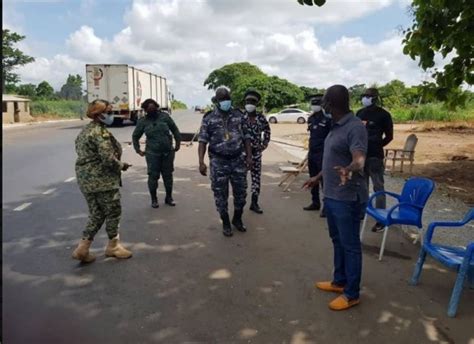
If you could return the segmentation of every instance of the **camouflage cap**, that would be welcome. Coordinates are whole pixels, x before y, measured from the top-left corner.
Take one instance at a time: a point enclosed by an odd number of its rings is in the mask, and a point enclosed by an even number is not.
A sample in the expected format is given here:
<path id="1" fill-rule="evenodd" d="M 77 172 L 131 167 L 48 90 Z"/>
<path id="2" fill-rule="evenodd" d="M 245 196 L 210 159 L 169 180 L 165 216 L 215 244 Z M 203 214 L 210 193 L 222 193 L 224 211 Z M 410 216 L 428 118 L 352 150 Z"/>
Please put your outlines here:
<path id="1" fill-rule="evenodd" d="M 86 114 L 89 118 L 93 119 L 104 112 L 107 108 L 109 104 L 110 103 L 106 101 L 101 99 L 97 99 L 90 103 L 88 107 L 87 114 Z"/>

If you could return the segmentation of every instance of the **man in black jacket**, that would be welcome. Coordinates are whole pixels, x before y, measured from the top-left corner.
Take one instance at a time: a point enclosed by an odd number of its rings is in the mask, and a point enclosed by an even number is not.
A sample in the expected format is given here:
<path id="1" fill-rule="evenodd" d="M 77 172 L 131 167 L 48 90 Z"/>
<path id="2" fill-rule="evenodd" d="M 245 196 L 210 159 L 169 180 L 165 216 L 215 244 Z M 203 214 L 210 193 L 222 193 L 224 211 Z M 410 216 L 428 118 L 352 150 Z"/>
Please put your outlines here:
<path id="1" fill-rule="evenodd" d="M 390 113 L 381 107 L 377 105 L 380 99 L 378 90 L 374 88 L 368 88 L 362 96 L 361 100 L 364 107 L 357 112 L 356 116 L 360 118 L 367 128 L 368 134 L 368 150 L 365 165 L 365 172 L 367 183 L 369 183 L 369 176 L 372 181 L 374 192 L 384 191 L 384 147 L 390 143 L 393 139 L 393 122 Z M 385 195 L 381 195 L 376 198 L 376 208 L 386 209 L 386 200 Z M 383 231 L 384 226 L 377 222 L 371 230 L 375 232 Z"/>

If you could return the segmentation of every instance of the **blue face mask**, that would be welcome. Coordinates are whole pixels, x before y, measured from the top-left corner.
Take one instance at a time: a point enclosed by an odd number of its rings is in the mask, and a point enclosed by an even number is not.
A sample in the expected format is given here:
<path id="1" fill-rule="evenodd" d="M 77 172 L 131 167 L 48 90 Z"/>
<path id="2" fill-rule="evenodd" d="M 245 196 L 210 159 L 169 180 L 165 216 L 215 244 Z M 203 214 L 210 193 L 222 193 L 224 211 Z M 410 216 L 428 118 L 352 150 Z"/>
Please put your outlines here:
<path id="1" fill-rule="evenodd" d="M 99 120 L 103 123 L 108 126 L 112 125 L 114 121 L 114 115 L 112 114 L 101 114 L 99 118 Z"/>
<path id="2" fill-rule="evenodd" d="M 219 102 L 219 107 L 222 111 L 226 112 L 230 110 L 231 106 L 231 100 L 226 100 Z"/>
<path id="3" fill-rule="evenodd" d="M 323 107 L 322 110 L 322 111 L 325 117 L 330 118 L 332 118 L 332 114 L 327 112 L 326 111 Z"/>

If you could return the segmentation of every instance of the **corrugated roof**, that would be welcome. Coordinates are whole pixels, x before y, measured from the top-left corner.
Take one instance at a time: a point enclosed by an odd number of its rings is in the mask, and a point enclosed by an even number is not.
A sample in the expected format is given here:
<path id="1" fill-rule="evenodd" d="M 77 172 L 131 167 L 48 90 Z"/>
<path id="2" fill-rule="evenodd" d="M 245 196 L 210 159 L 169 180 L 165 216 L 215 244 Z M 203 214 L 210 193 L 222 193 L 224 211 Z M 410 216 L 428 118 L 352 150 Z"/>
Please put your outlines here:
<path id="1" fill-rule="evenodd" d="M 2 97 L 2 101 L 9 101 L 26 102 L 31 101 L 31 100 L 25 97 L 23 97 L 15 95 L 11 95 L 3 94 Z"/>

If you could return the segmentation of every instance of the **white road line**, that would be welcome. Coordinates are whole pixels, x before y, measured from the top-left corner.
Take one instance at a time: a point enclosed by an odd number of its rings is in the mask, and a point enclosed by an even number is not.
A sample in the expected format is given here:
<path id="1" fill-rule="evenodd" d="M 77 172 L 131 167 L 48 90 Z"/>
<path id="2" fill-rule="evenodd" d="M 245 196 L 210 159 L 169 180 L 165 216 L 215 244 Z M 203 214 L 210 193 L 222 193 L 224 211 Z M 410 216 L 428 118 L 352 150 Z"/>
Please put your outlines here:
<path id="1" fill-rule="evenodd" d="M 63 182 L 68 183 L 74 181 L 76 178 L 75 177 L 71 177 L 67 179 Z"/>
<path id="2" fill-rule="evenodd" d="M 57 189 L 55 188 L 51 188 L 53 189 L 46 190 L 46 191 L 41 194 L 45 195 L 48 195 L 52 193 Z"/>
<path id="3" fill-rule="evenodd" d="M 22 211 L 30 206 L 33 203 L 24 203 L 18 207 L 13 210 L 15 211 Z"/>

